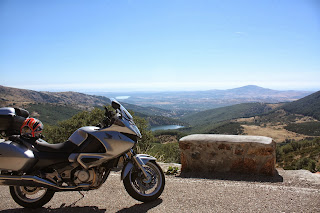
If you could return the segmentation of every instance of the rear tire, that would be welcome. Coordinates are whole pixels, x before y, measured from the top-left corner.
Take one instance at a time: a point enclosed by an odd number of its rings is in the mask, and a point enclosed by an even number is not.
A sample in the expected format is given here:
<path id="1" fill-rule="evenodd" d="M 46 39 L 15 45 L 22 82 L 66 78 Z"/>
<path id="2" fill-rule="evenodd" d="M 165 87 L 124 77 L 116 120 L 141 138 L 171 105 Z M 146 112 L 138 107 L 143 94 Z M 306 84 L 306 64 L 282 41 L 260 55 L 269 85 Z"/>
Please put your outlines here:
<path id="1" fill-rule="evenodd" d="M 18 186 L 10 186 L 10 193 L 14 201 L 21 206 L 27 208 L 39 208 L 49 202 L 54 195 L 55 191 L 51 191 L 46 188 L 38 187 Z"/>
<path id="2" fill-rule="evenodd" d="M 150 202 L 156 200 L 162 193 L 164 189 L 165 183 L 165 178 L 163 172 L 161 168 L 157 163 L 153 161 L 149 161 L 144 167 L 146 171 L 150 176 L 150 180 L 145 180 L 144 176 L 141 170 L 135 167 L 134 166 L 128 175 L 124 178 L 123 182 L 126 190 L 130 196 L 139 201 L 146 202 Z"/>

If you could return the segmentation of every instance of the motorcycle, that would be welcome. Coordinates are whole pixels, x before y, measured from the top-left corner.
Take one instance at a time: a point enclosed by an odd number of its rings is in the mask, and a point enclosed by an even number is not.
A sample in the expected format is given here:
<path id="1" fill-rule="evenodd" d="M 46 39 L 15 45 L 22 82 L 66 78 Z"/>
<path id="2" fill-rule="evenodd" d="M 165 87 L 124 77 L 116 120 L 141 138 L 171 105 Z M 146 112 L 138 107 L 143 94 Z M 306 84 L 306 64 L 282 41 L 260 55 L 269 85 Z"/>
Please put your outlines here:
<path id="1" fill-rule="evenodd" d="M 145 154 L 136 154 L 133 149 L 141 135 L 140 131 L 135 124 L 131 115 L 118 101 L 112 99 L 111 105 L 115 112 L 109 110 L 105 107 L 105 118 L 102 125 L 96 126 L 92 126 L 82 127 L 76 130 L 69 138 L 66 142 L 57 144 L 50 144 L 40 138 L 34 138 L 28 139 L 21 136 L 14 136 L 17 134 L 22 122 L 29 117 L 29 113 L 25 110 L 18 108 L 0 108 L 0 130 L 7 139 L 0 139 L 0 185 L 8 185 L 10 189 L 10 193 L 14 201 L 18 204 L 26 208 L 38 208 L 49 202 L 56 192 L 67 191 L 86 191 L 100 188 L 105 181 L 112 170 L 122 164 L 121 178 L 125 188 L 129 195 L 138 201 L 147 202 L 155 200 L 162 194 L 165 184 L 165 178 L 162 170 L 156 162 L 156 158 Z"/>

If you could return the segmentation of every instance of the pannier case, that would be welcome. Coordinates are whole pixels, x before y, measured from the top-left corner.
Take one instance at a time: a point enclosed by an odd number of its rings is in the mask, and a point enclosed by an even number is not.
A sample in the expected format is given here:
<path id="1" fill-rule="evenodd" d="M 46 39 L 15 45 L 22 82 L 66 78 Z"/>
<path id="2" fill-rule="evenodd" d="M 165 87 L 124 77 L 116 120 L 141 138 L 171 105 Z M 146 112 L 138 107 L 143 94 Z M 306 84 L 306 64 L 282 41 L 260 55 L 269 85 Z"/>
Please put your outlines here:
<path id="1" fill-rule="evenodd" d="M 29 169 L 35 164 L 36 160 L 34 156 L 33 152 L 24 146 L 14 142 L 10 141 L 5 141 L 2 139 L 0 139 L 0 172 L 1 170 L 18 171 L 25 171 Z"/>
<path id="2" fill-rule="evenodd" d="M 0 108 L 0 132 L 5 132 L 7 136 L 9 135 L 20 134 L 20 128 L 22 125 L 25 119 L 29 116 L 29 112 L 25 110 L 20 108 L 4 107 L 5 108 Z"/>
<path id="3" fill-rule="evenodd" d="M 28 169 L 33 165 L 36 160 L 32 152 L 22 145 L 11 141 L 5 141 L 4 139 L 0 139 L 0 170 L 18 171 L 22 171 Z M 0 108 L 0 132 L 5 132 L 6 136 L 15 135 L 20 135 L 20 129 L 25 119 L 29 116 L 29 112 L 23 109 L 17 108 L 7 107 L 3 107 L 5 108 Z"/>

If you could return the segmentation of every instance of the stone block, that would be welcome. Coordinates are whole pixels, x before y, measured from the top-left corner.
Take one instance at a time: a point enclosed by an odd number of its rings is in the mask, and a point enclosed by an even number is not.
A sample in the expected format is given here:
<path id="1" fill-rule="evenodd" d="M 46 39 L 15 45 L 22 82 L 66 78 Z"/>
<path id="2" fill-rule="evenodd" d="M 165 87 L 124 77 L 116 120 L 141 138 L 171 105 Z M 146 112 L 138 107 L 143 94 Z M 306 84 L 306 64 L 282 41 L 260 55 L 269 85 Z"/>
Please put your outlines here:
<path id="1" fill-rule="evenodd" d="M 253 174 L 274 175 L 276 172 L 275 166 L 276 152 L 276 145 L 272 138 L 260 136 L 228 135 L 206 134 L 195 134 L 180 138 L 179 145 L 181 152 L 181 172 L 207 173 L 222 172 L 242 173 Z"/>

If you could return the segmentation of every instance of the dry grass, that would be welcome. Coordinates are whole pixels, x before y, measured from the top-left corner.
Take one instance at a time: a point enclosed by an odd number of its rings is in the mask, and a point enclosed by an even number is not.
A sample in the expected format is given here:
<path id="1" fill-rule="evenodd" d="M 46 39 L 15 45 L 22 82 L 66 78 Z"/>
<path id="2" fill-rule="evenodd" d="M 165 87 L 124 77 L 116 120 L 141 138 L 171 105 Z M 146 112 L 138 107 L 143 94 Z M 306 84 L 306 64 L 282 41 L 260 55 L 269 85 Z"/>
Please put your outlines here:
<path id="1" fill-rule="evenodd" d="M 176 136 L 166 135 L 160 135 L 156 137 L 159 141 L 161 144 L 173 143 L 177 143 L 178 141 Z"/>
<path id="2" fill-rule="evenodd" d="M 307 137 L 311 137 L 309 136 L 300 134 L 288 131 L 287 130 L 283 128 L 283 125 L 273 126 L 268 126 L 264 127 L 252 125 L 241 125 L 244 129 L 244 133 L 248 135 L 255 135 L 271 137 L 276 143 L 280 143 L 286 140 L 287 139 L 292 140 L 290 139 L 297 140 L 301 140 Z"/>

